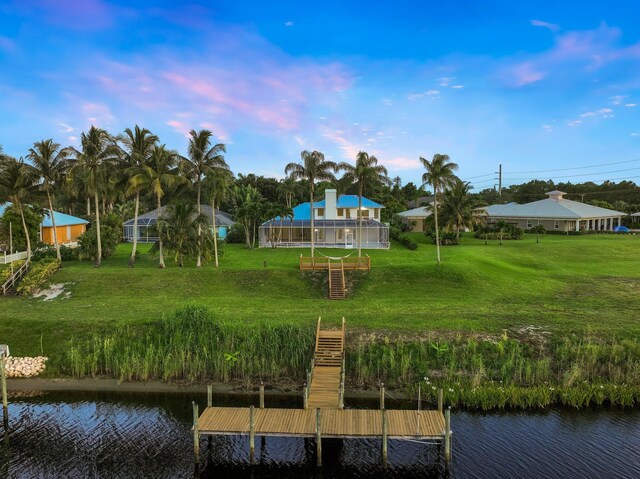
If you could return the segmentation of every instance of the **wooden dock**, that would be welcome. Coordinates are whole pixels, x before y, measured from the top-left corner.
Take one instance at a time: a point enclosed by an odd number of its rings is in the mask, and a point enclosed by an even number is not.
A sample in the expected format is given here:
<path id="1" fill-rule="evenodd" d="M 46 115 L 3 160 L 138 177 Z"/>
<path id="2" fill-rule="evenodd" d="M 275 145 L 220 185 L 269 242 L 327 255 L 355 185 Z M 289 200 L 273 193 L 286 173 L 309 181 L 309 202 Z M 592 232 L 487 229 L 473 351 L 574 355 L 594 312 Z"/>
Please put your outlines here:
<path id="1" fill-rule="evenodd" d="M 254 462 L 255 436 L 268 437 L 286 437 L 315 438 L 317 466 L 322 466 L 322 438 L 343 439 L 380 438 L 383 464 L 387 464 L 387 440 L 433 441 L 444 444 L 445 463 L 449 463 L 451 455 L 450 439 L 451 435 L 449 409 L 443 413 L 442 394 L 439 390 L 438 410 L 421 410 L 419 400 L 417 410 L 387 410 L 384 406 L 384 386 L 381 387 L 380 410 L 344 409 L 345 351 L 345 321 L 343 317 L 341 330 L 322 330 L 320 317 L 317 323 L 315 348 L 311 371 L 307 372 L 307 382 L 304 388 L 304 409 L 264 408 L 264 387 L 261 383 L 259 407 L 213 407 L 211 389 L 208 394 L 208 406 L 200 416 L 194 402 L 194 449 L 196 468 L 199 464 L 199 441 L 201 436 L 224 435 L 248 435 L 250 439 L 250 462 Z"/>

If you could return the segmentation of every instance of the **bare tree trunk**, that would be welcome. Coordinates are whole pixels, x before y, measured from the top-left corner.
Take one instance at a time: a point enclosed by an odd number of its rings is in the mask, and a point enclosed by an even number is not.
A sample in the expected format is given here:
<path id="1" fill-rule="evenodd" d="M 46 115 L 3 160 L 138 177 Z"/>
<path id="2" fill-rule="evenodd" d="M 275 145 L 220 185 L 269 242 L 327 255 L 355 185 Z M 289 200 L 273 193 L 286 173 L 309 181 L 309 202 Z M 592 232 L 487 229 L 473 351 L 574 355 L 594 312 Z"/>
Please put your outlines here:
<path id="1" fill-rule="evenodd" d="M 51 197 L 50 193 L 47 189 L 47 195 L 49 207 L 49 210 L 51 218 L 53 230 L 53 236 L 57 259 L 61 262 L 61 257 L 60 248 L 57 236 L 57 231 Z"/>
<path id="2" fill-rule="evenodd" d="M 437 195 L 437 186 L 434 185 L 434 213 L 435 229 L 436 239 L 437 261 L 437 265 L 439 266 L 441 262 L 440 253 L 439 229 L 438 226 L 438 218 Z"/>
<path id="3" fill-rule="evenodd" d="M 212 219 L 213 233 L 214 247 L 215 267 L 218 268 L 219 266 L 218 250 L 217 235 L 216 221 L 215 206 L 215 196 L 212 200 Z"/>
<path id="4" fill-rule="evenodd" d="M 310 203 L 311 217 L 310 221 L 311 233 L 311 256 L 313 259 L 314 255 L 315 232 L 314 227 L 314 209 L 313 205 L 314 201 L 314 194 L 313 181 L 310 184 Z"/>
<path id="5" fill-rule="evenodd" d="M 162 236 L 159 230 L 158 232 L 159 250 L 159 266 L 160 270 L 165 268 L 165 264 L 163 254 L 163 249 Z M 160 222 L 161 199 L 160 195 L 157 195 L 157 199 L 158 217 L 157 224 L 161 223 Z"/>
<path id="6" fill-rule="evenodd" d="M 27 260 L 30 260 L 32 254 L 31 247 L 31 243 L 29 233 L 26 222 L 23 207 L 21 203 L 17 203 L 18 209 L 20 213 L 23 227 L 25 235 L 27 248 Z"/>
<path id="7" fill-rule="evenodd" d="M 201 244 L 202 246 L 201 235 L 202 235 L 200 222 L 198 225 L 198 251 L 196 267 L 201 267 L 202 263 L 201 262 Z M 201 187 L 200 182 L 198 177 L 197 198 L 197 208 L 198 216 L 200 216 L 201 212 L 200 200 L 201 196 Z"/>
<path id="8" fill-rule="evenodd" d="M 135 204 L 134 219 L 133 230 L 132 253 L 128 265 L 130 267 L 134 267 L 137 246 L 138 228 L 137 222 L 138 218 L 139 210 L 139 192 L 136 193 Z"/>
<path id="9" fill-rule="evenodd" d="M 361 182 L 359 182 L 359 194 L 358 211 L 359 215 L 358 224 L 358 257 L 361 257 L 362 231 L 362 198 L 363 190 Z"/>
<path id="10" fill-rule="evenodd" d="M 99 201 L 97 189 L 94 194 L 94 202 L 96 218 L 96 231 L 97 251 L 97 255 L 95 265 L 95 267 L 101 267 L 102 253 L 101 235 L 100 226 Z"/>

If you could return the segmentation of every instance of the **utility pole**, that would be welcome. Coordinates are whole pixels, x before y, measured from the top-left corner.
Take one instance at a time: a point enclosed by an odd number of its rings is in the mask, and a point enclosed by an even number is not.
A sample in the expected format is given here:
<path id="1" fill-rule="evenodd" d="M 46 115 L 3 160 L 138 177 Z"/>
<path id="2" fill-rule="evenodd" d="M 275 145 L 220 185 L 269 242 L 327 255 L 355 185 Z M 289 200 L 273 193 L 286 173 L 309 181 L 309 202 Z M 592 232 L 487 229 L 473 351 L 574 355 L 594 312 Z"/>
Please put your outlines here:
<path id="1" fill-rule="evenodd" d="M 503 165 L 499 164 L 498 178 L 498 190 L 499 196 L 501 196 L 502 188 L 502 166 Z"/>

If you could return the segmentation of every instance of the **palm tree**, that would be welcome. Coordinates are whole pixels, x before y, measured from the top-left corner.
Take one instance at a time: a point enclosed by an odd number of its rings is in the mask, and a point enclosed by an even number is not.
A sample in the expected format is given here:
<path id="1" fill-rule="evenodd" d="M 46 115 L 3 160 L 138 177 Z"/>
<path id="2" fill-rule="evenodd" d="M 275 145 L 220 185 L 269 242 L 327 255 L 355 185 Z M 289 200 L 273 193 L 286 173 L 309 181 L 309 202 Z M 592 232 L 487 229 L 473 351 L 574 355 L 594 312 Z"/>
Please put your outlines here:
<path id="1" fill-rule="evenodd" d="M 82 171 L 81 175 L 86 182 L 86 186 L 88 193 L 93 195 L 94 199 L 96 222 L 97 253 L 95 266 L 100 268 L 102 256 L 102 249 L 100 227 L 99 198 L 99 192 L 106 176 L 105 171 L 108 167 L 113 165 L 118 157 L 120 151 L 115 141 L 108 132 L 92 125 L 88 131 L 81 134 L 81 151 L 74 150 L 78 162 L 74 167 Z"/>
<path id="2" fill-rule="evenodd" d="M 62 149 L 60 144 L 54 143 L 52 139 L 49 139 L 34 143 L 34 147 L 30 149 L 27 157 L 32 163 L 38 175 L 42 182 L 41 187 L 47 197 L 49 212 L 51 218 L 53 230 L 53 236 L 57 259 L 62 261 L 56 227 L 52 196 L 52 191 L 64 181 L 65 175 L 69 165 L 68 157 L 70 152 L 66 149 Z"/>
<path id="3" fill-rule="evenodd" d="M 216 205 L 220 205 L 225 199 L 233 179 L 233 176 L 225 162 L 225 167 L 216 167 L 206 176 L 205 183 L 205 189 L 211 202 L 212 214 L 212 221 L 215 263 L 215 267 L 219 268 L 219 261 L 217 237 L 216 214 Z"/>
<path id="4" fill-rule="evenodd" d="M 183 177 L 179 176 L 176 166 L 178 163 L 179 157 L 177 153 L 166 149 L 165 144 L 154 148 L 149 159 L 140 166 L 132 169 L 132 175 L 129 182 L 133 191 L 149 191 L 156 197 L 158 214 L 158 219 L 157 224 L 159 232 L 158 248 L 159 256 L 159 268 L 165 268 L 163 253 L 163 247 L 160 216 L 162 205 L 162 198 L 168 189 L 173 188 L 176 184 L 188 181 Z"/>
<path id="5" fill-rule="evenodd" d="M 422 177 L 423 186 L 427 184 L 431 185 L 434 190 L 434 204 L 433 204 L 436 239 L 437 261 L 438 266 L 441 263 L 440 252 L 439 229 L 438 224 L 438 193 L 453 184 L 456 178 L 454 171 L 458 170 L 458 165 L 450 161 L 449 156 L 444 154 L 434 154 L 431 162 L 420 156 L 420 160 L 426 171 Z"/>
<path id="6" fill-rule="evenodd" d="M 233 188 L 233 201 L 235 209 L 235 218 L 243 227 L 245 234 L 245 241 L 247 249 L 253 249 L 255 246 L 255 239 L 257 223 L 260 218 L 263 211 L 263 203 L 264 199 L 258 189 L 250 185 L 240 185 Z"/>
<path id="7" fill-rule="evenodd" d="M 158 217 L 159 233 L 159 240 L 154 245 L 150 251 L 155 252 L 162 248 L 163 241 L 168 250 L 173 252 L 175 256 L 175 260 L 181 268 L 184 264 L 184 258 L 202 254 L 202 252 L 207 252 L 206 243 L 207 239 L 205 239 L 205 244 L 199 241 L 201 228 L 206 226 L 206 219 L 204 215 L 198 213 L 195 205 L 190 201 L 182 200 L 168 206 L 165 213 L 162 218 Z"/>
<path id="8" fill-rule="evenodd" d="M 358 257 L 361 257 L 362 243 L 362 200 L 365 188 L 381 184 L 390 185 L 387 169 L 382 165 L 378 165 L 377 158 L 361 150 L 357 155 L 355 167 L 348 163 L 340 163 L 339 168 L 345 170 L 343 178 L 350 182 L 358 184 Z"/>
<path id="9" fill-rule="evenodd" d="M 443 201 L 442 212 L 447 227 L 453 227 L 456 232 L 456 239 L 459 243 L 461 228 L 472 227 L 478 222 L 478 218 L 474 213 L 476 209 L 482 204 L 470 195 L 470 183 L 457 180 L 448 191 Z"/>
<path id="10" fill-rule="evenodd" d="M 278 191 L 279 195 L 284 198 L 287 208 L 293 208 L 293 197 L 297 194 L 299 190 L 299 186 L 294 179 L 288 177 L 283 179 L 278 186 Z"/>
<path id="11" fill-rule="evenodd" d="M 129 128 L 125 129 L 124 134 L 119 140 L 123 145 L 124 156 L 123 160 L 127 168 L 126 172 L 129 177 L 129 187 L 126 193 L 135 195 L 132 251 L 128 266 L 134 267 L 137 245 L 138 228 L 137 223 L 139 211 L 140 187 L 133 187 L 131 180 L 133 176 L 139 173 L 138 168 L 148 163 L 152 153 L 159 140 L 158 136 L 154 135 L 147 129 L 142 129 L 136 124 L 133 131 Z"/>
<path id="12" fill-rule="evenodd" d="M 326 160 L 324 156 L 321 152 L 317 151 L 310 152 L 305 150 L 301 152 L 302 163 L 290 162 L 285 168 L 285 174 L 289 174 L 293 180 L 307 180 L 309 183 L 310 197 L 311 257 L 314 258 L 315 239 L 314 216 L 314 193 L 316 181 L 336 181 L 334 174 L 339 170 L 338 165 L 334 162 Z"/>
<path id="13" fill-rule="evenodd" d="M 35 169 L 30 165 L 25 163 L 22 158 L 18 159 L 4 155 L 0 152 L 0 203 L 2 203 L 10 201 L 20 214 L 25 236 L 27 248 L 27 259 L 30 259 L 32 251 L 29 233 L 25 218 L 24 209 L 26 202 L 31 200 L 38 195 L 38 175 Z"/>
<path id="14" fill-rule="evenodd" d="M 184 158 L 181 165 L 185 175 L 192 180 L 196 189 L 197 203 L 197 208 L 198 214 L 202 213 L 200 204 L 203 180 L 215 168 L 223 168 L 227 166 L 224 160 L 224 155 L 226 148 L 224 144 L 220 143 L 212 145 L 213 132 L 203 129 L 198 132 L 192 129 L 189 133 L 190 137 L 188 149 L 188 158 Z M 201 267 L 201 254 L 198 254 L 196 267 Z M 199 225 L 199 234 L 201 237 L 201 225 Z"/>

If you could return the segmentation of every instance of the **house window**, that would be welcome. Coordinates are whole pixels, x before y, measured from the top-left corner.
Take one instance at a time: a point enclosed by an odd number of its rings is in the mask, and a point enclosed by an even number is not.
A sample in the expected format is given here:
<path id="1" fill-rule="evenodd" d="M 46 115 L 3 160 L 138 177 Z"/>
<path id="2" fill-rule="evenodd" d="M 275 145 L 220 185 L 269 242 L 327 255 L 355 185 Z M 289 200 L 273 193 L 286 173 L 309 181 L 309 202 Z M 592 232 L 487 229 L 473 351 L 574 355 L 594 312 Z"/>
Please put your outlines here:
<path id="1" fill-rule="evenodd" d="M 70 241 L 71 239 L 71 226 L 67 226 L 66 230 L 67 234 L 67 240 Z"/>
<path id="2" fill-rule="evenodd" d="M 344 237 L 344 230 L 342 229 L 337 229 L 336 232 L 337 237 L 337 241 L 343 241 Z"/>
<path id="3" fill-rule="evenodd" d="M 346 218 L 349 219 L 351 218 L 351 211 L 350 209 L 346 209 Z"/>
<path id="4" fill-rule="evenodd" d="M 556 220 L 554 220 L 554 229 L 559 229 L 559 222 Z"/>
<path id="5" fill-rule="evenodd" d="M 360 214 L 362 219 L 369 219 L 369 210 L 360 210 Z"/>
<path id="6" fill-rule="evenodd" d="M 325 212 L 324 208 L 318 208 L 317 213 L 318 216 L 324 216 L 324 210 Z"/>
<path id="7" fill-rule="evenodd" d="M 344 214 L 344 209 L 342 208 L 338 208 L 337 211 L 337 216 L 342 217 Z"/>
<path id="8" fill-rule="evenodd" d="M 380 210 L 378 209 L 374 209 L 374 217 L 375 219 L 379 219 L 380 214 Z"/>
<path id="9" fill-rule="evenodd" d="M 528 219 L 527 220 L 527 228 L 531 228 L 532 226 L 532 220 Z"/>

